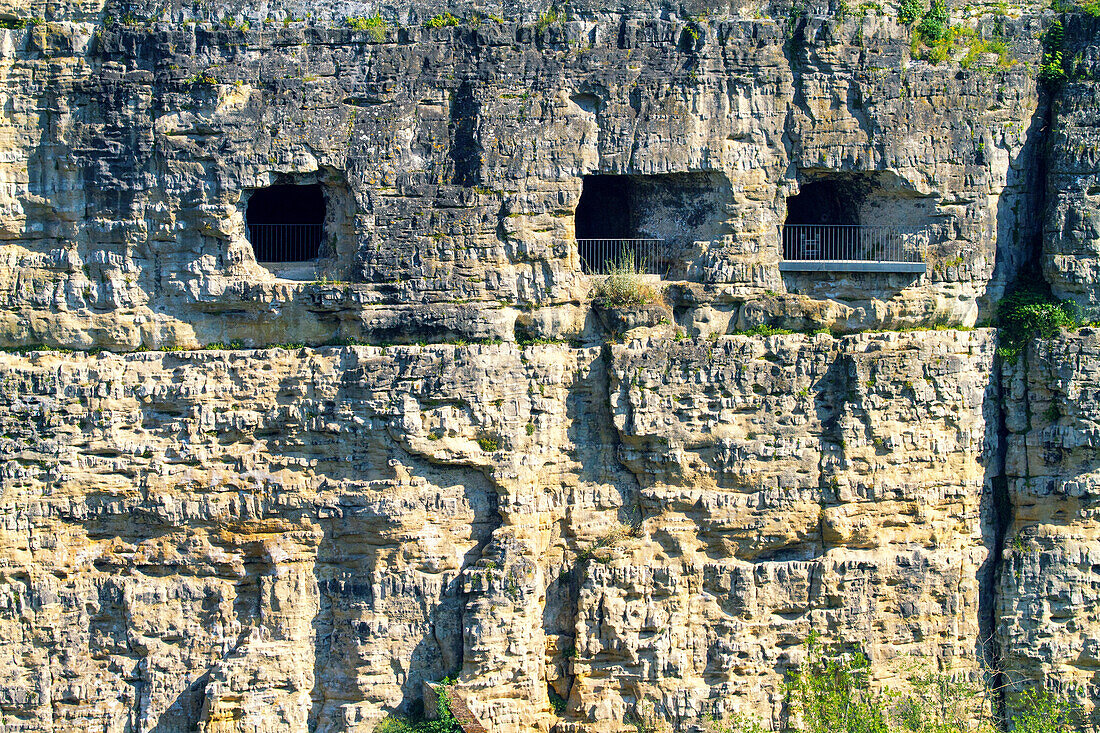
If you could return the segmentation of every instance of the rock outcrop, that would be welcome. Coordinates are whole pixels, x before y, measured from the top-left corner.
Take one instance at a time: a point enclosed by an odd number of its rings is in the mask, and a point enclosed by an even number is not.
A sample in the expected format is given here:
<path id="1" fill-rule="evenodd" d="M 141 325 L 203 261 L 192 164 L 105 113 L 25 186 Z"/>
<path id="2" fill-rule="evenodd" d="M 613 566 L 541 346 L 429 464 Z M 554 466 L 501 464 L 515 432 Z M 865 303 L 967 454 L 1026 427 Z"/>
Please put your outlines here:
<path id="1" fill-rule="evenodd" d="M 1096 674 L 1100 644 L 1097 629 L 1100 622 L 1095 601 L 1100 586 L 1100 539 L 1095 508 L 1098 502 L 1096 452 L 1098 365 L 1100 342 L 1097 331 L 1087 328 L 1076 335 L 1037 344 L 1020 360 L 1006 386 L 1008 410 L 1007 490 L 1014 511 L 1005 548 L 998 599 L 998 638 L 1012 679 L 1048 679 L 1058 689 L 1075 691 L 1092 705 L 1099 699 Z"/>
<path id="2" fill-rule="evenodd" d="M 667 240 L 676 306 L 695 333 L 723 333 L 760 324 L 844 330 L 934 323 L 973 326 L 987 298 L 999 295 L 1026 258 L 1037 228 L 1038 150 L 1043 113 L 1031 67 L 1038 58 L 1040 18 L 1025 5 L 963 21 L 1010 50 L 978 55 L 964 66 L 912 59 L 909 28 L 897 23 L 891 10 L 865 5 L 842 12 L 828 7 L 595 7 L 468 10 L 458 25 L 426 26 L 433 15 L 458 8 L 412 5 L 383 9 L 383 23 L 360 30 L 346 22 L 378 11 L 364 3 L 267 4 L 147 2 L 104 6 L 102 19 L 86 4 L 10 9 L 14 18 L 43 21 L 1 32 L 9 92 L 0 229 L 4 239 L 0 343 L 122 349 L 180 347 L 239 341 L 245 345 L 512 338 L 517 319 L 543 336 L 571 337 L 584 326 L 588 288 L 574 239 L 574 216 L 586 173 L 658 177 L 636 218 L 640 235 Z M 919 226 L 927 230 L 927 275 L 781 274 L 777 228 L 800 184 L 830 176 L 859 193 L 864 221 Z M 286 281 L 255 262 L 244 220 L 251 191 L 277 182 L 324 185 L 326 240 L 312 278 Z"/>

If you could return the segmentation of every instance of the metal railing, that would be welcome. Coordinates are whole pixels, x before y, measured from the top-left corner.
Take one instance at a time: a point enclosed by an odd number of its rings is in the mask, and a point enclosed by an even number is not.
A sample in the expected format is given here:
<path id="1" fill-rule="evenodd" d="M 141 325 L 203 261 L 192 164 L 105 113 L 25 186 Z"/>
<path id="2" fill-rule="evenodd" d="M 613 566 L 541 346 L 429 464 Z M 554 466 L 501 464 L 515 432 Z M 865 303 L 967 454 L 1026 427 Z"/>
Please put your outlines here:
<path id="1" fill-rule="evenodd" d="M 317 259 L 323 235 L 323 224 L 248 224 L 249 236 L 257 262 L 277 263 L 282 262 L 302 262 Z"/>
<path id="2" fill-rule="evenodd" d="M 787 261 L 839 261 L 897 263 L 921 263 L 927 242 L 927 231 L 919 228 L 881 225 L 786 225 L 778 228 L 783 257 Z"/>
<path id="3" fill-rule="evenodd" d="M 616 268 L 629 269 L 633 272 L 641 274 L 651 274 L 663 276 L 669 265 L 666 241 L 661 239 L 577 239 L 577 244 L 584 274 L 609 275 Z"/>

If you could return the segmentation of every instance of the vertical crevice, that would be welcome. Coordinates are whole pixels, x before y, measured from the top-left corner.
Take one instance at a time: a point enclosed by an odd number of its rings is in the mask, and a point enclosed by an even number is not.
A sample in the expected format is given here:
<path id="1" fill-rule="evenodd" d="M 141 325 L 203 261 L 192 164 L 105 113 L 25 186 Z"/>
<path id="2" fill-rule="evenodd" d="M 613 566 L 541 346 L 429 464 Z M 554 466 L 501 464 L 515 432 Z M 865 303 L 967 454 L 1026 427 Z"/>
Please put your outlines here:
<path id="1" fill-rule="evenodd" d="M 1005 543 L 1014 512 L 1009 491 L 1006 470 L 1006 459 L 1008 435 L 1007 418 L 1007 395 L 1004 387 L 1007 365 L 995 353 L 991 373 L 991 409 L 996 410 L 992 418 L 995 423 L 994 444 L 988 448 L 986 478 L 982 503 L 982 523 L 986 528 L 988 557 L 978 571 L 979 593 L 979 627 L 978 652 L 981 664 L 986 671 L 988 687 L 992 692 L 992 711 L 1001 728 L 1005 730 L 1006 716 L 1004 700 L 1006 678 L 1003 665 L 1004 655 L 997 637 L 999 593 Z"/>
<path id="2" fill-rule="evenodd" d="M 987 459 L 986 494 L 983 498 L 983 525 L 987 527 L 989 556 L 979 571 L 979 654 L 992 695 L 991 711 L 1000 730 L 1008 730 L 1007 688 L 1009 681 L 1005 668 L 1005 652 L 998 638 L 999 612 L 1002 601 L 1005 545 L 1016 515 L 1007 476 L 1007 456 L 1009 433 L 1007 420 L 1010 398 L 1007 387 L 1018 368 L 1023 372 L 1023 390 L 1019 406 L 1027 412 L 1026 425 L 1030 427 L 1030 403 L 1028 378 L 1028 344 L 1011 361 L 997 352 L 994 356 L 990 388 L 995 396 L 996 440 Z M 1047 86 L 1039 88 L 1037 111 L 1033 117 L 1034 142 L 1028 141 L 1027 146 L 1034 145 L 1034 154 L 1027 156 L 1032 164 L 1027 172 L 1030 204 L 1037 223 L 1026 232 L 1030 244 L 1014 272 L 1004 272 L 1013 264 L 1004 260 L 1007 243 L 998 242 L 994 280 L 1015 277 L 1015 284 L 1006 290 L 1006 296 L 1015 288 L 1038 288 L 1050 292 L 1043 268 L 1043 252 L 1049 195 L 1048 186 L 1051 131 L 1053 127 L 1057 89 Z M 998 330 L 998 344 L 1002 338 Z"/>

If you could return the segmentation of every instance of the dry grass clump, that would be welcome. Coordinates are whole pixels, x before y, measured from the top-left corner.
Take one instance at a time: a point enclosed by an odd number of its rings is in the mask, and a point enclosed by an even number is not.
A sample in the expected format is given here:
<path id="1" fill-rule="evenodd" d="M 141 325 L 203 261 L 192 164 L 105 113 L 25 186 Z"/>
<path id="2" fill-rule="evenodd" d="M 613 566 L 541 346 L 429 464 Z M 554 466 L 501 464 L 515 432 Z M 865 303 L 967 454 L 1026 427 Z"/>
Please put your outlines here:
<path id="1" fill-rule="evenodd" d="M 612 264 L 610 273 L 596 284 L 595 297 L 601 304 L 613 306 L 631 306 L 646 305 L 659 302 L 662 298 L 661 289 L 646 281 L 644 274 L 644 262 L 639 261 L 633 252 L 622 254 L 617 261 Z"/>

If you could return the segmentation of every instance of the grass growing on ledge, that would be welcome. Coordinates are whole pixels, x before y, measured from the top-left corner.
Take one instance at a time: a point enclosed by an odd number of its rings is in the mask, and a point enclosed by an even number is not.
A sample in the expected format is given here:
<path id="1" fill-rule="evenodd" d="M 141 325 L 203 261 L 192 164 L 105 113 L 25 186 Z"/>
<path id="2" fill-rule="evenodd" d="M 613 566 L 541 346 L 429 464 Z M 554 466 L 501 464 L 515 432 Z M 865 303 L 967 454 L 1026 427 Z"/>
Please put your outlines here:
<path id="1" fill-rule="evenodd" d="M 769 326 L 770 325 L 761 324 L 746 330 L 735 332 L 735 335 L 754 336 L 790 335 L 796 332 L 788 329 Z"/>
<path id="2" fill-rule="evenodd" d="M 596 300 L 606 305 L 615 306 L 635 306 L 656 303 L 661 299 L 660 290 L 643 279 L 644 265 L 632 252 L 623 253 L 612 265 L 610 274 L 597 283 L 595 289 Z"/>

